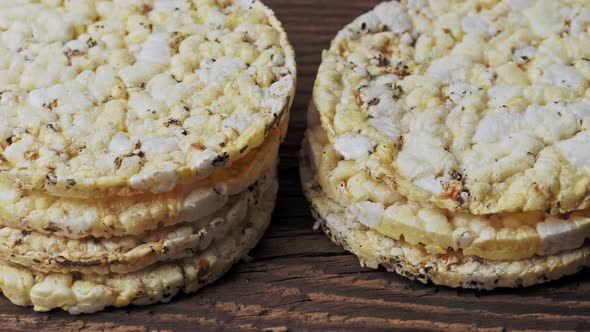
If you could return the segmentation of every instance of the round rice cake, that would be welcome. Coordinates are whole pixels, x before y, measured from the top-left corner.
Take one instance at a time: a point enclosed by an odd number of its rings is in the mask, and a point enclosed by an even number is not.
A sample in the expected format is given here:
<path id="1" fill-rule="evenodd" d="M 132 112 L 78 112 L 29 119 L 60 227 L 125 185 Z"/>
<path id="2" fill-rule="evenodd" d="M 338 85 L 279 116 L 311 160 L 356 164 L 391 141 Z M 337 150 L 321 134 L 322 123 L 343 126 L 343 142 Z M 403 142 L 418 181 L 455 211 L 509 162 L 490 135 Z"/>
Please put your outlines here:
<path id="1" fill-rule="evenodd" d="M 320 124 L 318 113 L 314 106 L 310 105 L 308 112 L 308 127 L 303 145 L 303 153 L 308 154 L 315 178 L 327 197 L 346 207 L 345 211 L 348 217 L 379 233 L 397 240 L 402 239 L 412 245 L 423 244 L 429 253 L 438 254 L 451 250 L 461 250 L 465 255 L 497 260 L 515 260 L 558 253 L 566 250 L 579 248 L 590 235 L 590 209 L 554 216 L 541 212 L 522 212 L 480 216 L 462 212 L 453 213 L 431 205 L 408 200 L 391 187 L 368 176 L 358 164 L 337 154 Z"/>
<path id="2" fill-rule="evenodd" d="M 358 221 L 368 228 L 394 239 L 402 239 L 412 245 L 424 244 L 428 252 L 441 254 L 449 250 L 461 250 L 465 255 L 497 260 L 515 260 L 558 253 L 566 250 L 578 248 L 590 237 L 590 209 L 554 216 L 541 212 L 525 212 L 490 215 L 474 215 L 463 212 L 453 212 L 430 205 L 416 202 L 407 199 L 388 186 L 367 176 L 354 162 L 342 159 L 329 143 L 322 128 L 318 126 L 308 129 L 303 147 L 309 154 L 316 178 L 326 196 L 346 207 L 345 211 L 350 218 Z"/>
<path id="3" fill-rule="evenodd" d="M 552 214 L 565 213 L 590 207 L 590 89 L 590 4 L 582 1 L 523 0 L 519 1 L 445 0 L 441 1 L 403 0 L 382 3 L 343 29 L 324 53 L 314 90 L 314 101 L 321 114 L 322 124 L 336 150 L 347 159 L 359 162 L 377 179 L 384 179 L 411 200 L 432 203 L 444 209 L 480 214 L 527 211 L 547 211 Z"/>
<path id="4" fill-rule="evenodd" d="M 524 287 L 557 279 L 563 276 L 574 274 L 584 267 L 590 266 L 590 245 L 586 244 L 579 248 L 551 255 L 519 260 L 491 260 L 464 255 L 459 251 L 448 251 L 442 254 L 431 254 L 424 245 L 413 245 L 401 240 L 395 240 L 370 229 L 348 216 L 342 206 L 327 196 L 314 178 L 313 171 L 307 157 L 302 155 L 300 162 L 302 183 L 314 215 L 332 241 L 356 255 L 363 266 L 374 268 L 381 266 L 392 272 L 395 272 L 407 278 L 425 283 L 431 282 L 438 285 L 488 290 L 503 287 Z"/>
<path id="5" fill-rule="evenodd" d="M 6 227 L 0 228 L 0 260 L 26 266 L 32 270 L 45 273 L 57 272 L 62 273 L 77 272 L 87 274 L 107 274 L 111 273 L 124 274 L 134 272 L 160 261 L 169 261 L 192 256 L 204 251 L 213 243 L 220 240 L 248 221 L 247 216 L 252 209 L 258 208 L 259 201 L 270 195 L 276 195 L 276 172 L 269 172 L 253 186 L 233 198 L 221 209 L 212 215 L 200 218 L 196 221 L 157 229 L 142 236 L 126 236 L 107 239 L 86 238 L 82 239 L 72 239 L 47 235 L 34 232 L 28 232 Z"/>
<path id="6" fill-rule="evenodd" d="M 32 306 L 37 311 L 47 311 L 58 308 L 65 310 L 72 314 L 93 313 L 111 306 L 120 307 L 131 305 L 146 305 L 159 302 L 168 302 L 179 292 L 192 293 L 213 282 L 225 273 L 235 263 L 257 244 L 269 224 L 275 201 L 275 192 L 269 190 L 256 209 L 251 209 L 248 217 L 249 221 L 236 229 L 228 236 L 214 243 L 204 252 L 189 258 L 167 263 L 159 263 L 140 271 L 128 274 L 86 275 L 75 273 L 40 273 L 23 266 L 0 261 L 0 290 L 13 303 L 20 306 Z"/>
<path id="7" fill-rule="evenodd" d="M 260 145 L 272 129 L 280 124 L 287 113 L 293 99 L 296 75 L 294 54 L 283 29 L 273 12 L 257 0 L 200 0 L 64 1 L 40 2 L 26 1 L 0 3 L 0 118 L 0 172 L 24 189 L 46 191 L 53 195 L 73 197 L 105 197 L 168 192 L 181 183 L 191 183 L 210 174 L 212 170 L 228 167 Z"/>
<path id="8" fill-rule="evenodd" d="M 108 198 L 84 199 L 57 197 L 38 191 L 28 191 L 16 188 L 9 183 L 0 183 L 0 225 L 22 230 L 80 239 L 90 236 L 100 238 L 129 235 L 138 236 L 156 228 L 174 225 L 182 222 L 193 221 L 209 215 L 224 206 L 230 196 L 235 195 L 245 190 L 265 174 L 271 172 L 276 166 L 282 134 L 277 128 L 262 145 L 252 151 L 229 168 L 215 171 L 208 177 L 192 185 L 178 185 L 172 192 L 121 197 L 115 200 Z M 280 125 L 286 132 L 287 122 Z"/>

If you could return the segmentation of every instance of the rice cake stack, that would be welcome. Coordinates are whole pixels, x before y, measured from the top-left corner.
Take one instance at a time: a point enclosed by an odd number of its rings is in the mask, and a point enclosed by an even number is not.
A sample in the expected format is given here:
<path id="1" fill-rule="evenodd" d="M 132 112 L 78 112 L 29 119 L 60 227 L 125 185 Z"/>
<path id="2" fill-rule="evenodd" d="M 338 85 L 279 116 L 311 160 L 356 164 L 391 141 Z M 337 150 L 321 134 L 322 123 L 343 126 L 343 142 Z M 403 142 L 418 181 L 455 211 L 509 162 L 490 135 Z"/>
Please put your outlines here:
<path id="1" fill-rule="evenodd" d="M 324 53 L 314 90 L 314 104 L 310 109 L 308 129 L 301 157 L 302 182 L 317 219 L 331 239 L 358 256 L 362 264 L 375 268 L 381 266 L 412 279 L 448 286 L 482 289 L 528 286 L 572 274 L 590 264 L 590 128 L 590 5 L 584 1 L 478 1 L 407 1 L 384 2 L 343 29 Z"/>
<path id="2" fill-rule="evenodd" d="M 169 300 L 180 291 L 193 292 L 218 278 L 257 243 L 270 221 L 277 190 L 276 167 L 279 145 L 286 133 L 289 109 L 293 98 L 296 73 L 293 51 L 275 14 L 258 1 L 169 0 L 89 1 L 0 1 L 0 170 L 0 289 L 11 302 L 43 311 L 60 308 L 74 314 L 95 312 L 110 306 L 142 305 Z"/>

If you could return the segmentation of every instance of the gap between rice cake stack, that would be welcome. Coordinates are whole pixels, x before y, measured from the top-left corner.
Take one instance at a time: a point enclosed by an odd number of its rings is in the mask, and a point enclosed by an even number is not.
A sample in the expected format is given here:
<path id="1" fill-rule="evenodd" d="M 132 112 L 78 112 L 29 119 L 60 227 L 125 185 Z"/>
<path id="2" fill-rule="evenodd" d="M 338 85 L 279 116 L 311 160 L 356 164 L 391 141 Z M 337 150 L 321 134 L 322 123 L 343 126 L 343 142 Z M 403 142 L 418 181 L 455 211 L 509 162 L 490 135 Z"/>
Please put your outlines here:
<path id="1" fill-rule="evenodd" d="M 294 54 L 278 19 L 261 2 L 250 0 L 183 0 L 86 1 L 5 1 L 0 4 L 0 280 L 0 290 L 13 303 L 43 311 L 60 308 L 74 314 L 95 312 L 110 306 L 142 305 L 168 301 L 179 292 L 193 292 L 218 278 L 255 245 L 269 224 L 278 186 L 276 172 L 279 144 L 286 134 L 289 110 L 294 94 L 296 72 Z"/>
<path id="2" fill-rule="evenodd" d="M 528 286 L 573 274 L 590 264 L 590 131 L 590 4 L 584 1 L 522 0 L 490 1 L 432 1 L 406 0 L 399 2 L 384 2 L 343 29 L 324 53 L 314 90 L 314 105 L 310 107 L 309 124 L 300 162 L 303 186 L 318 222 L 333 240 L 358 256 L 363 265 L 375 268 L 380 266 L 412 279 L 446 286 L 482 289 Z"/>

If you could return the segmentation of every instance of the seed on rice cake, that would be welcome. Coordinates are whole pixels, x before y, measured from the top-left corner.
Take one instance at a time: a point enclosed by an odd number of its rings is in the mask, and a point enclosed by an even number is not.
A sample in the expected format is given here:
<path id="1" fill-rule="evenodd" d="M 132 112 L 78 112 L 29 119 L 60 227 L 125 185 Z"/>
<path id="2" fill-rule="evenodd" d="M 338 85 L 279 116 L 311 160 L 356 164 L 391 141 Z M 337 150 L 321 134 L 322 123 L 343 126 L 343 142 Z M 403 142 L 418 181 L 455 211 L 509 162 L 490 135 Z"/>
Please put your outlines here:
<path id="1" fill-rule="evenodd" d="M 263 143 L 266 136 L 286 115 L 293 99 L 296 73 L 294 54 L 283 29 L 273 12 L 257 0 L 238 0 L 70 1 L 36 2 L 26 1 L 0 3 L 0 118 L 0 171 L 25 190 L 41 190 L 60 196 L 91 198 L 169 192 L 181 183 L 191 183 L 210 174 L 211 170 L 227 167 Z"/>
<path id="2" fill-rule="evenodd" d="M 99 311 L 111 306 L 120 307 L 131 305 L 146 305 L 159 302 L 167 302 L 179 292 L 191 293 L 214 281 L 222 275 L 236 262 L 255 246 L 269 224 L 275 200 L 277 181 L 274 181 L 275 190 L 269 190 L 259 202 L 259 207 L 250 210 L 248 217 L 249 222 L 236 229 L 228 236 L 214 243 L 204 252 L 189 258 L 167 263 L 159 263 L 140 271 L 129 274 L 83 275 L 76 273 L 53 273 L 47 274 L 36 272 L 20 265 L 8 263 L 0 263 L 0 289 L 7 298 L 16 305 L 25 306 L 33 306 L 35 311 L 47 311 L 58 308 L 65 310 L 72 314 L 91 313 Z"/>
<path id="3" fill-rule="evenodd" d="M 0 183 L 0 225 L 19 229 L 72 238 L 83 238 L 90 236 L 99 238 L 128 235 L 141 235 L 148 231 L 182 222 L 191 221 L 207 216 L 223 206 L 231 195 L 235 195 L 245 190 L 262 176 L 275 168 L 280 142 L 287 130 L 288 120 L 270 134 L 263 144 L 235 163 L 229 168 L 216 170 L 208 177 L 190 185 L 179 185 L 171 192 L 156 194 L 146 194 L 126 197 L 112 198 L 83 199 L 59 197 L 38 191 L 19 190 L 9 183 Z"/>
<path id="4" fill-rule="evenodd" d="M 403 0 L 382 3 L 372 11 L 361 16 L 339 33 L 323 56 L 314 91 L 314 101 L 320 112 L 322 124 L 333 144 L 340 147 L 345 158 L 363 165 L 375 179 L 383 179 L 413 201 L 429 202 L 447 210 L 480 214 L 531 211 L 547 211 L 552 214 L 565 213 L 590 207 L 590 32 L 590 3 L 582 1 L 513 1 L 451 0 L 435 1 Z"/>
<path id="5" fill-rule="evenodd" d="M 344 207 L 327 196 L 314 178 L 314 173 L 307 157 L 302 154 L 300 162 L 300 172 L 305 193 L 310 203 L 314 215 L 328 236 L 336 243 L 357 256 L 362 265 L 374 268 L 381 266 L 392 272 L 395 272 L 405 277 L 425 283 L 430 282 L 440 285 L 488 290 L 503 287 L 524 287 L 557 279 L 563 276 L 573 274 L 590 265 L 590 245 L 586 244 L 579 248 L 545 256 L 539 256 L 518 260 L 492 260 L 465 255 L 459 251 L 450 250 L 440 254 L 431 253 L 423 244 L 414 245 L 402 240 L 396 240 L 370 229 L 347 214 Z"/>
<path id="6" fill-rule="evenodd" d="M 157 229 L 141 236 L 126 236 L 107 239 L 86 238 L 82 239 L 72 239 L 33 232 L 24 232 L 20 230 L 6 227 L 0 228 L 0 260 L 26 266 L 32 270 L 45 273 L 56 272 L 62 273 L 71 272 L 78 272 L 86 274 L 105 274 L 114 273 L 123 274 L 137 271 L 160 261 L 169 261 L 192 256 L 204 251 L 213 243 L 220 240 L 247 222 L 247 216 L 250 210 L 257 208 L 258 201 L 264 198 L 267 191 L 276 193 L 275 172 L 270 171 L 244 192 L 230 198 L 227 204 L 214 214 L 200 218 L 195 221 Z"/>
<path id="7" fill-rule="evenodd" d="M 346 207 L 345 211 L 349 217 L 360 222 L 366 227 L 391 238 L 404 240 L 412 245 L 423 244 L 429 252 L 441 254 L 449 250 L 462 250 L 465 255 L 498 260 L 509 260 L 529 258 L 538 255 L 555 254 L 566 250 L 579 248 L 590 235 L 590 209 L 573 212 L 566 215 L 551 216 L 543 212 L 506 213 L 493 215 L 474 215 L 463 212 L 453 212 L 430 205 L 411 201 L 402 196 L 390 187 L 369 177 L 353 162 L 343 159 L 329 143 L 323 129 L 319 126 L 308 129 L 306 137 L 305 149 L 310 152 L 311 163 L 317 180 L 326 196 Z"/>

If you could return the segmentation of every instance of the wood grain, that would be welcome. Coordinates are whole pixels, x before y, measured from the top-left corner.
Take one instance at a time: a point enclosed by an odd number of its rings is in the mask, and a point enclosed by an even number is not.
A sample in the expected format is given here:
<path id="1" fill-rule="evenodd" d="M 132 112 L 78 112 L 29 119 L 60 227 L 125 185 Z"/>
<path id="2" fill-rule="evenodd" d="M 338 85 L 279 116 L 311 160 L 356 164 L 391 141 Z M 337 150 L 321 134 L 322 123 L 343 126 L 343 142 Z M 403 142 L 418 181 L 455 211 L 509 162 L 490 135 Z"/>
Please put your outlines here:
<path id="1" fill-rule="evenodd" d="M 258 247 L 251 254 L 254 261 L 238 264 L 220 281 L 195 295 L 182 295 L 169 304 L 108 310 L 94 315 L 72 317 L 60 311 L 44 314 L 35 313 L 30 309 L 16 307 L 0 296 L 0 331 L 35 330 L 62 331 L 79 330 L 132 331 L 163 330 L 239 330 L 245 331 L 346 330 L 445 330 L 461 331 L 482 329 L 494 331 L 513 330 L 590 330 L 590 271 L 552 283 L 527 289 L 486 292 L 465 291 L 424 285 L 406 280 L 394 274 L 361 268 L 355 258 L 330 242 L 323 234 L 312 231 L 313 222 L 300 189 L 297 162 L 297 155 L 305 124 L 305 114 L 322 51 L 340 28 L 357 16 L 373 7 L 379 1 L 307 0 L 265 0 L 283 22 L 296 49 L 300 75 L 289 136 L 282 149 L 281 188 L 273 225 Z"/>

